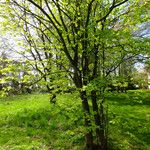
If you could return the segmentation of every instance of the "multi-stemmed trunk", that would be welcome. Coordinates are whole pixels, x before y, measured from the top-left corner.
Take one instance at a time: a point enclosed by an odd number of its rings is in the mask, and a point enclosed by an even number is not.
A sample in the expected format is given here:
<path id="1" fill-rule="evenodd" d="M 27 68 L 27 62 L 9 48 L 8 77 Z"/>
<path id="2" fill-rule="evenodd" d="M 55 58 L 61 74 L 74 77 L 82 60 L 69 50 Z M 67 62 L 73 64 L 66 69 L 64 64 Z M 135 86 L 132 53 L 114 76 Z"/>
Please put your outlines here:
<path id="1" fill-rule="evenodd" d="M 88 102 L 90 101 L 87 98 L 86 91 L 82 91 L 81 90 L 80 95 L 82 101 L 82 105 L 84 112 L 84 117 L 85 127 L 87 130 L 86 135 L 85 133 L 86 146 L 88 150 L 107 150 L 107 145 L 106 130 L 106 126 L 105 115 L 104 111 L 103 102 L 99 102 L 101 103 L 98 105 L 97 100 L 98 99 L 96 93 L 96 91 L 92 91 L 91 93 L 92 105 L 92 110 L 91 110 Z M 94 122 L 92 122 L 93 120 L 90 119 L 92 114 L 94 114 L 94 118 Z M 97 128 L 93 128 L 93 123 L 96 127 Z M 93 113 L 89 112 L 91 111 L 95 112 Z"/>
<path id="2" fill-rule="evenodd" d="M 95 133 L 96 131 L 96 139 L 97 145 L 101 150 L 105 150 L 107 149 L 107 145 L 106 130 L 106 117 L 104 112 L 103 101 L 104 100 L 100 101 L 99 107 L 97 102 L 98 100 L 97 96 L 96 91 L 93 90 L 91 93 L 92 105 L 93 110 L 94 114 L 94 122 L 96 126 Z"/>
<path id="3" fill-rule="evenodd" d="M 99 98 L 97 95 L 97 91 L 95 90 L 91 90 L 90 97 L 88 94 L 87 96 L 87 91 L 83 89 L 83 86 L 87 86 L 86 78 L 83 78 L 83 75 L 81 75 L 81 72 L 74 72 L 74 82 L 76 86 L 76 87 L 80 89 L 80 97 L 82 102 L 82 106 L 84 114 L 84 123 L 86 131 L 85 136 L 87 150 L 107 150 L 106 125 L 105 113 L 103 105 L 103 100 L 99 100 Z M 91 107 L 90 103 L 90 100 L 92 105 Z M 90 119 L 94 117 L 94 121 L 93 119 Z M 91 115 L 95 114 L 94 115 L 94 116 Z M 88 93 L 89 95 L 89 92 Z"/>

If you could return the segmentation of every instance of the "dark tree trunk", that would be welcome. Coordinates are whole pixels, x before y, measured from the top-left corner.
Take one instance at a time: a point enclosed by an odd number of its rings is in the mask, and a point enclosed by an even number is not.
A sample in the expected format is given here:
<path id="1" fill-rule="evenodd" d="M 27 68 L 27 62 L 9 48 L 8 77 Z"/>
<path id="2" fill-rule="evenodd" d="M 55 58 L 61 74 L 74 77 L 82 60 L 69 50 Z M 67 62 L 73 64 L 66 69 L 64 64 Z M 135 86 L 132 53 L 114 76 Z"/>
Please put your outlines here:
<path id="1" fill-rule="evenodd" d="M 82 106 L 84 111 L 84 115 L 85 119 L 84 117 L 85 125 L 85 127 L 89 130 L 88 128 L 91 126 L 91 122 L 89 118 L 90 112 L 88 101 L 86 95 L 86 91 L 82 91 L 81 90 L 80 95 L 82 102 Z M 87 149 L 92 150 L 93 150 L 93 138 L 92 131 L 87 131 L 87 133 L 85 135 L 86 145 Z"/>
<path id="2" fill-rule="evenodd" d="M 96 141 L 97 139 L 97 144 L 101 144 L 99 143 L 100 139 L 100 128 L 99 130 L 100 122 L 100 117 L 98 109 L 97 100 L 96 91 L 93 91 L 91 92 L 92 104 L 94 114 L 95 124 L 97 126 L 96 129 L 96 139 L 97 137 Z"/>
<path id="3" fill-rule="evenodd" d="M 48 84 L 47 86 L 46 84 L 47 90 L 49 93 L 51 90 L 51 89 Z"/>
<path id="4" fill-rule="evenodd" d="M 86 91 L 82 91 L 82 89 L 80 92 L 80 97 L 82 102 L 82 106 L 84 114 L 84 125 L 87 130 L 86 135 L 85 133 L 86 147 L 89 150 L 94 150 L 93 147 L 94 143 L 93 142 L 93 135 L 92 130 L 89 130 L 89 129 L 91 126 L 91 122 L 89 118 L 90 114 L 90 110 L 88 101 L 86 93 Z M 74 76 L 73 80 L 77 88 L 81 89 L 82 87 L 83 85 L 81 74 L 75 70 L 74 75 Z"/>
<path id="5" fill-rule="evenodd" d="M 103 104 L 101 102 L 100 106 L 100 110 L 99 110 L 97 102 L 97 96 L 96 91 L 92 91 L 91 94 L 92 101 L 92 105 L 93 109 L 95 122 L 96 128 L 95 133 L 96 131 L 96 138 L 97 142 L 96 140 L 97 144 L 97 150 L 107 150 L 107 139 L 105 134 L 106 130 L 105 132 L 106 126 L 105 117 Z"/>
<path id="6" fill-rule="evenodd" d="M 107 145 L 106 130 L 106 115 L 105 117 L 103 102 L 101 102 L 100 105 L 100 130 L 101 144 L 101 150 L 107 150 Z"/>

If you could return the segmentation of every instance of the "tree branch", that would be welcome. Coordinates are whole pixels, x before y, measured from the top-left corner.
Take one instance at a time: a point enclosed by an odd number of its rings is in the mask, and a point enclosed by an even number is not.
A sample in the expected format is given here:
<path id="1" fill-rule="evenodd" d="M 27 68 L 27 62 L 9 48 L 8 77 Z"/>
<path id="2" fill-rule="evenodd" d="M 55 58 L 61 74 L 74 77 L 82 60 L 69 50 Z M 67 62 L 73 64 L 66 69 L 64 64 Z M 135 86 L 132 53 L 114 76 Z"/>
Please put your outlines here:
<path id="1" fill-rule="evenodd" d="M 120 6 L 128 1 L 129 0 L 125 0 L 117 4 L 115 4 L 115 0 L 113 0 L 112 6 L 109 8 L 109 10 L 105 16 L 104 16 L 100 19 L 96 21 L 97 23 L 103 21 L 107 20 L 106 19 L 113 10 L 115 8 Z"/>

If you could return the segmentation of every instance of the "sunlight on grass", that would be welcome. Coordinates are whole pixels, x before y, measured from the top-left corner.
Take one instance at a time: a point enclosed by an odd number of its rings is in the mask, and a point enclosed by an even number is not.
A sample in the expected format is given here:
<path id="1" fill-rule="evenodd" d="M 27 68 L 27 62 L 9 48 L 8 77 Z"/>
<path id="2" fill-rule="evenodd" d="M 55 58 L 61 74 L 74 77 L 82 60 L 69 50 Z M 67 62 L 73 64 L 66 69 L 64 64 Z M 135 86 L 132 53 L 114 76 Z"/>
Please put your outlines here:
<path id="1" fill-rule="evenodd" d="M 46 94 L 34 94 L 30 95 L 20 95 L 11 97 L 10 96 L 8 100 L 8 96 L 6 99 L 2 98 L 0 100 L 1 101 L 0 104 L 0 116 L 11 114 L 16 114 L 16 113 L 24 110 L 25 109 L 36 109 L 43 108 L 48 105 L 49 105 L 48 99 L 48 95 Z"/>
<path id="2" fill-rule="evenodd" d="M 20 95 L 4 99 L 1 99 L 0 104 L 0 150 L 20 149 L 24 150 L 25 149 L 47 150 L 54 149 L 69 149 L 74 146 L 73 150 L 78 149 L 78 147 L 82 147 L 80 144 L 83 139 L 83 134 L 76 132 L 80 132 L 75 128 L 78 126 L 77 120 L 78 122 L 80 115 L 74 117 L 75 112 L 78 108 L 76 106 L 81 104 L 75 102 L 76 105 L 72 105 L 71 102 L 73 99 L 70 94 L 61 96 L 63 95 L 58 96 L 58 104 L 54 105 L 49 103 L 49 98 L 48 94 L 34 94 L 30 95 Z M 67 106 L 65 104 L 67 100 Z"/>

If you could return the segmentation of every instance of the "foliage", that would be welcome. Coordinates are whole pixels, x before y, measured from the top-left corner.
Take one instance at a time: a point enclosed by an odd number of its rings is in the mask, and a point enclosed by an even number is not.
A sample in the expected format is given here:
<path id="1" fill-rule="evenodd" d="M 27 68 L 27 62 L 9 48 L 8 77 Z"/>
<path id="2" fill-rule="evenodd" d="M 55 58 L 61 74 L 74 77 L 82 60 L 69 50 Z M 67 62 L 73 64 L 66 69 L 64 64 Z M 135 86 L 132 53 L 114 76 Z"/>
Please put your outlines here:
<path id="1" fill-rule="evenodd" d="M 0 84 L 1 88 L 0 89 L 1 93 L 4 93 L 0 96 L 15 94 L 25 93 L 29 91 L 27 91 L 32 85 L 32 84 L 35 80 L 35 76 L 38 77 L 38 76 L 34 74 L 33 70 L 32 70 L 27 61 L 23 61 L 19 60 L 19 61 L 7 58 L 3 59 L 2 57 L 1 61 L 0 74 Z"/>
<path id="2" fill-rule="evenodd" d="M 133 78 L 133 82 L 137 85 L 139 85 L 137 86 L 141 89 L 148 89 L 148 74 L 146 72 L 142 71 L 143 72 L 136 72 Z"/>

